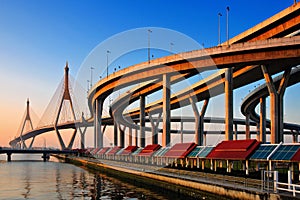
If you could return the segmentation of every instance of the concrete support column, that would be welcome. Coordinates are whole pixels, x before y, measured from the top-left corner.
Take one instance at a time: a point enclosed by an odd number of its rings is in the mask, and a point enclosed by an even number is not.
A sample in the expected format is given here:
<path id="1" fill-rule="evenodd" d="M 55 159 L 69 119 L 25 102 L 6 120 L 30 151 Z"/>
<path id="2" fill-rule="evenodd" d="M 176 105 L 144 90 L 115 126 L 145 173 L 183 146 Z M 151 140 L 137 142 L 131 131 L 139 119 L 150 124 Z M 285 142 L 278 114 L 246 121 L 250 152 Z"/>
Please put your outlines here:
<path id="1" fill-rule="evenodd" d="M 115 120 L 114 122 L 114 146 L 118 146 L 118 126 Z"/>
<path id="2" fill-rule="evenodd" d="M 158 128 L 159 124 L 162 114 L 161 112 L 160 112 L 156 121 L 154 121 L 154 119 L 152 117 L 151 113 L 148 113 L 149 119 L 151 124 L 152 130 L 152 144 L 158 144 Z"/>
<path id="3" fill-rule="evenodd" d="M 265 98 L 260 98 L 260 127 L 259 125 L 260 131 L 259 130 L 260 135 L 260 140 L 262 143 L 266 143 L 266 102 Z"/>
<path id="4" fill-rule="evenodd" d="M 140 96 L 140 147 L 145 147 L 145 96 L 141 95 L 143 96 Z"/>
<path id="5" fill-rule="evenodd" d="M 208 106 L 209 100 L 210 99 L 206 99 L 203 104 L 200 115 L 200 139 L 202 134 L 202 143 L 198 143 L 201 145 L 205 145 L 206 147 L 206 134 L 204 134 L 204 117 Z"/>
<path id="6" fill-rule="evenodd" d="M 84 117 L 84 113 L 82 111 L 81 121 L 84 127 L 83 131 L 80 126 L 78 127 L 80 134 L 80 140 L 81 138 L 80 147 L 81 149 L 85 149 L 85 135 L 87 128 L 87 126 L 86 121 Z"/>
<path id="7" fill-rule="evenodd" d="M 119 136 L 120 140 L 119 143 L 120 145 L 119 146 L 123 148 L 124 146 L 125 148 L 125 131 L 126 127 L 125 125 L 122 129 L 121 125 L 119 125 Z"/>
<path id="8" fill-rule="evenodd" d="M 234 127 L 234 140 L 238 140 L 238 126 L 235 122 Z"/>
<path id="9" fill-rule="evenodd" d="M 85 149 L 85 135 L 87 128 L 87 126 L 85 126 L 83 132 L 80 127 L 78 128 L 80 132 L 81 142 L 81 146 L 80 144 L 81 148 L 81 149 Z"/>
<path id="10" fill-rule="evenodd" d="M 246 128 L 245 132 L 246 136 L 246 139 L 250 139 L 250 116 L 248 115 L 246 115 L 246 121 L 245 125 L 246 123 Z"/>
<path id="11" fill-rule="evenodd" d="M 133 145 L 132 138 L 132 128 L 129 128 L 128 140 L 129 146 L 132 146 Z"/>
<path id="12" fill-rule="evenodd" d="M 276 90 L 276 88 L 272 78 L 268 71 L 267 67 L 264 65 L 262 65 L 261 68 L 267 85 L 270 96 L 270 110 L 271 130 L 271 134 L 270 139 L 272 144 L 275 143 L 283 142 L 283 97 L 290 75 L 291 69 L 286 69 L 280 82 L 280 84 L 278 90 Z"/>
<path id="13" fill-rule="evenodd" d="M 279 129 L 278 120 L 279 116 L 278 103 L 278 97 L 275 93 L 271 93 L 270 96 L 270 110 L 271 130 L 271 137 L 270 135 L 271 142 L 272 144 L 281 142 L 280 141 L 279 138 Z"/>
<path id="14" fill-rule="evenodd" d="M 135 146 L 138 146 L 138 129 L 135 129 Z"/>
<path id="15" fill-rule="evenodd" d="M 12 154 L 11 153 L 7 153 L 7 162 L 11 162 L 11 156 Z"/>
<path id="16" fill-rule="evenodd" d="M 208 104 L 209 100 L 207 98 L 206 101 L 205 99 L 200 115 L 198 109 L 196 105 L 196 100 L 191 97 L 190 98 L 190 102 L 192 106 L 194 112 L 195 120 L 195 143 L 202 146 L 203 145 L 203 141 L 204 125 L 204 117 Z"/>
<path id="17" fill-rule="evenodd" d="M 278 90 L 277 94 L 278 92 L 279 110 L 279 133 L 280 133 L 279 137 L 280 141 L 284 142 L 284 94 L 290 77 L 291 69 L 291 68 L 288 69 L 286 69 L 283 75 L 283 77 L 281 81 Z"/>
<path id="18" fill-rule="evenodd" d="M 190 97 L 190 102 L 192 106 L 194 114 L 195 120 L 195 143 L 199 145 L 202 145 L 203 141 L 203 135 L 201 134 L 200 115 L 198 111 L 198 109 L 195 102 L 197 100 L 195 100 Z"/>
<path id="19" fill-rule="evenodd" d="M 298 138 L 299 132 L 297 131 L 291 130 L 292 134 L 293 143 L 298 143 Z"/>
<path id="20" fill-rule="evenodd" d="M 181 127 L 180 132 L 180 141 L 182 144 L 184 140 L 183 139 L 183 122 L 181 119 L 181 124 L 180 129 Z"/>
<path id="21" fill-rule="evenodd" d="M 48 153 L 43 153 L 43 156 L 42 157 L 44 162 L 48 161 L 46 160 L 49 159 L 49 155 L 46 154 Z"/>
<path id="22" fill-rule="evenodd" d="M 96 99 L 95 105 L 94 124 L 94 143 L 95 148 L 102 148 L 103 146 L 103 134 L 101 129 L 102 123 L 102 116 L 103 104 L 103 100 L 101 99 Z"/>
<path id="23" fill-rule="evenodd" d="M 260 141 L 260 131 L 259 133 L 260 128 L 260 124 L 258 122 L 256 125 L 256 140 L 259 141 Z"/>
<path id="24" fill-rule="evenodd" d="M 233 80 L 232 76 L 233 72 L 232 68 L 228 68 L 225 73 L 225 140 L 232 140 L 233 138 Z"/>
<path id="25" fill-rule="evenodd" d="M 170 88 L 170 76 L 167 74 L 163 74 L 163 125 L 162 142 L 162 146 L 164 147 L 169 146 L 171 137 L 170 132 L 170 114 L 171 116 L 170 107 L 170 97 L 171 93 Z"/>

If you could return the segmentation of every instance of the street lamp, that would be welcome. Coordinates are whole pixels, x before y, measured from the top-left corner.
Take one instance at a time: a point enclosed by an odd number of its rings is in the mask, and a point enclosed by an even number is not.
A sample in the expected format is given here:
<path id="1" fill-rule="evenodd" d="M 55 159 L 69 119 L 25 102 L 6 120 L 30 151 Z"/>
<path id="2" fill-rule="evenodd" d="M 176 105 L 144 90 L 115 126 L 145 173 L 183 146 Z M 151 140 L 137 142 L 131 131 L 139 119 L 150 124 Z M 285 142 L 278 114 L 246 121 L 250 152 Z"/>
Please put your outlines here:
<path id="1" fill-rule="evenodd" d="M 92 81 L 93 73 L 94 68 L 93 67 L 89 68 L 91 69 L 91 75 L 90 84 L 90 88 L 92 88 L 92 83 L 93 85 Z"/>
<path id="2" fill-rule="evenodd" d="M 225 18 L 227 18 L 226 20 L 227 24 L 226 22 L 227 32 L 226 30 L 227 34 L 227 46 L 229 46 L 229 6 L 227 6 L 226 10 L 227 10 L 226 15 L 227 17 Z"/>
<path id="3" fill-rule="evenodd" d="M 90 81 L 88 79 L 87 82 L 87 95 L 89 91 L 89 87 L 90 83 L 89 85 Z"/>
<path id="4" fill-rule="evenodd" d="M 107 78 L 108 76 L 108 54 L 111 53 L 108 49 L 107 51 L 107 55 L 106 53 L 107 57 L 107 64 L 106 69 L 107 67 L 106 71 L 107 69 Z"/>
<path id="5" fill-rule="evenodd" d="M 150 33 L 152 33 L 152 32 L 149 28 L 148 31 L 148 63 L 150 63 Z"/>
<path id="6" fill-rule="evenodd" d="M 221 32 L 220 21 L 220 17 L 223 15 L 220 13 L 218 13 L 218 43 L 220 46 L 221 42 Z"/>

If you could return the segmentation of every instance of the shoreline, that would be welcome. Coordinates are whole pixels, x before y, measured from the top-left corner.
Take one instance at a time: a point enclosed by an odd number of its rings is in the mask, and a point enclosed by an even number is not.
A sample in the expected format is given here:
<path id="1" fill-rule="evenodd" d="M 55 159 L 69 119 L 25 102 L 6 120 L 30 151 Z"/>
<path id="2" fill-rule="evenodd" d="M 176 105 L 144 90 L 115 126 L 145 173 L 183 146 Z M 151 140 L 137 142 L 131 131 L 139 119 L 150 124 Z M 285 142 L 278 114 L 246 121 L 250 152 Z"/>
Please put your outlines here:
<path id="1" fill-rule="evenodd" d="M 191 198 L 202 198 L 203 194 L 207 194 L 211 196 L 217 195 L 218 199 L 222 198 L 243 199 L 291 199 L 291 197 L 283 196 L 278 194 L 270 193 L 256 189 L 248 187 L 240 188 L 224 184 L 209 184 L 204 182 L 200 180 L 194 181 L 189 179 L 189 177 L 185 178 L 180 177 L 180 178 L 172 176 L 171 174 L 163 174 L 155 172 L 151 170 L 138 170 L 130 168 L 123 166 L 114 165 L 110 163 L 106 164 L 96 159 L 91 159 L 80 157 L 68 157 L 56 155 L 54 156 L 58 158 L 63 160 L 67 163 L 75 164 L 76 165 L 86 167 L 86 168 L 106 173 L 117 178 L 124 179 L 131 182 L 135 183 L 139 183 L 144 185 L 153 186 L 160 188 L 162 187 L 166 190 L 169 190 L 175 192 L 180 196 L 188 196 Z"/>

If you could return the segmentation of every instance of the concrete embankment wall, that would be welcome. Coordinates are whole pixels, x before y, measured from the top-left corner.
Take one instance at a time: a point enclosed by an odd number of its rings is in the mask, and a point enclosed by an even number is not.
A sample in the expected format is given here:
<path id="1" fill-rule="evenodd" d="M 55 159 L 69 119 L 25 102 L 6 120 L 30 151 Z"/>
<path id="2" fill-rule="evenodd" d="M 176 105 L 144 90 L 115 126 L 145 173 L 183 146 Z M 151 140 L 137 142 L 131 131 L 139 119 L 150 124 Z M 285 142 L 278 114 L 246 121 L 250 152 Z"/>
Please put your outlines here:
<path id="1" fill-rule="evenodd" d="M 255 192 L 248 190 L 242 190 L 234 188 L 228 187 L 223 187 L 212 185 L 186 180 L 166 176 L 158 175 L 153 173 L 143 172 L 133 170 L 119 167 L 106 165 L 101 163 L 94 162 L 91 160 L 87 160 L 75 157 L 65 157 L 57 156 L 60 158 L 65 160 L 65 162 L 70 163 L 103 172 L 117 178 L 123 179 L 127 181 L 134 183 L 132 184 L 138 183 L 150 186 L 154 186 L 159 189 L 164 190 L 169 190 L 177 193 L 178 196 L 186 197 L 188 196 L 195 199 L 202 198 L 206 193 L 210 196 L 216 195 L 217 199 L 227 198 L 238 199 L 260 200 L 261 199 L 283 199 L 279 195 L 273 194 L 269 194 L 262 192 Z"/>

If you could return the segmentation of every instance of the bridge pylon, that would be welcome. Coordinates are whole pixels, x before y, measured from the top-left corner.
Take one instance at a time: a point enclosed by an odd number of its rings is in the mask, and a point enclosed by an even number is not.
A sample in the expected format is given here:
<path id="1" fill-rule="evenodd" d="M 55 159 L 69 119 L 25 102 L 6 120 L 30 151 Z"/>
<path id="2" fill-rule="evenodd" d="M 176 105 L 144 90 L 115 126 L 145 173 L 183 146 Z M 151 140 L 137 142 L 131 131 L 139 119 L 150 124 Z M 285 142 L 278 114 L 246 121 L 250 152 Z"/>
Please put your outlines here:
<path id="1" fill-rule="evenodd" d="M 26 116 L 23 122 L 22 127 L 20 133 L 20 139 L 21 139 L 20 143 L 20 147 L 23 149 L 28 149 L 32 148 L 32 147 L 35 137 L 33 137 L 29 146 L 28 148 L 25 142 L 25 140 L 23 140 L 23 135 L 26 124 L 30 123 L 29 124 L 29 125 L 32 131 L 34 129 L 33 126 L 33 125 L 30 115 L 30 102 L 28 97 L 27 101 L 26 112 Z"/>
<path id="2" fill-rule="evenodd" d="M 77 130 L 76 126 L 69 142 L 68 146 L 66 146 L 63 140 L 59 131 L 58 125 L 59 123 L 59 118 L 62 110 L 63 104 L 65 101 L 69 101 L 71 110 L 74 120 L 75 123 L 76 121 L 76 117 L 74 109 L 72 100 L 69 89 L 69 71 L 68 62 L 66 62 L 64 78 L 64 87 L 63 89 L 64 91 L 61 99 L 60 102 L 59 108 L 57 113 L 55 122 L 54 127 L 56 133 L 59 140 L 60 146 L 61 144 L 61 149 L 71 149 L 73 146 L 74 141 L 76 136 Z"/>

